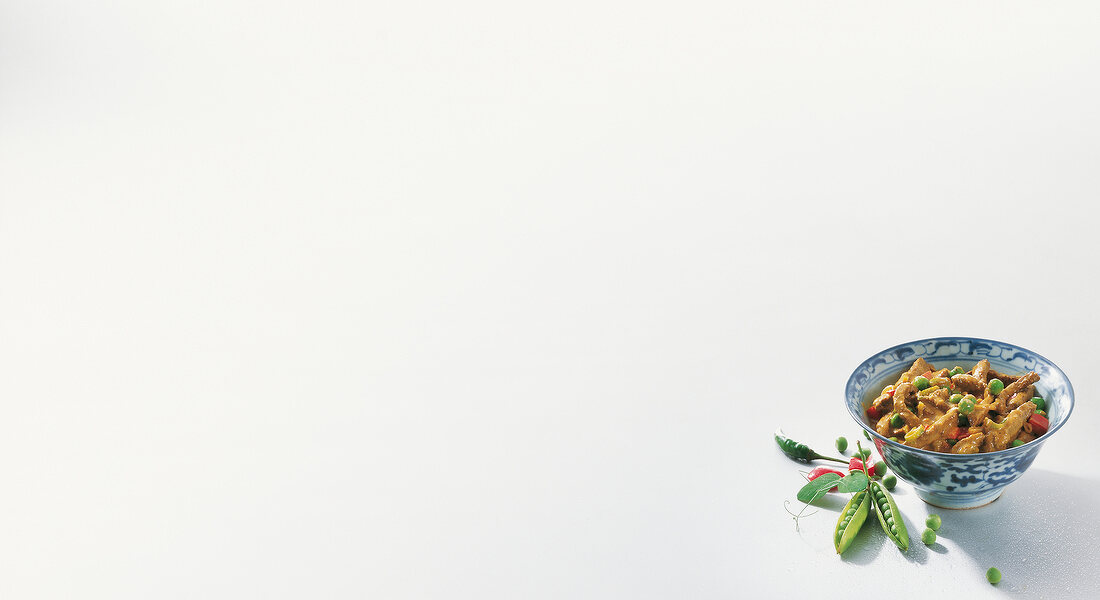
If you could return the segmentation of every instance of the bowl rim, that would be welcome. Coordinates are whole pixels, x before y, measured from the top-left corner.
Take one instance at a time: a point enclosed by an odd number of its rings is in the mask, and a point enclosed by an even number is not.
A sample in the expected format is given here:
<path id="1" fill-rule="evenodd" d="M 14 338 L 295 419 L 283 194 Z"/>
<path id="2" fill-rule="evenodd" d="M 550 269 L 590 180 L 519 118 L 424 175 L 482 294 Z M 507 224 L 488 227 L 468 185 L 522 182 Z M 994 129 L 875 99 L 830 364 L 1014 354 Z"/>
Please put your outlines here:
<path id="1" fill-rule="evenodd" d="M 898 349 L 928 342 L 951 340 L 963 340 L 977 342 L 986 342 L 1016 348 L 1027 352 L 1047 363 L 1055 371 L 1061 375 L 1066 384 L 1069 401 L 1068 411 L 1063 419 L 1042 437 L 1048 439 L 1066 423 L 1072 415 L 1075 403 L 1075 395 L 1071 381 L 1062 369 L 1054 362 L 1042 355 L 1027 348 L 1007 342 L 985 338 L 962 336 L 938 336 L 915 340 L 898 344 L 879 351 L 866 358 L 854 369 L 845 383 L 844 392 L 845 405 L 850 415 L 860 427 L 882 443 L 892 445 L 907 451 L 928 455 L 950 460 L 961 459 L 959 460 L 972 459 L 977 456 L 988 456 L 1026 451 L 1028 444 L 1008 448 L 998 451 L 973 454 L 953 454 L 915 448 L 889 440 L 867 425 L 859 414 L 854 413 L 847 401 L 847 391 L 852 384 L 857 373 L 877 357 Z"/>

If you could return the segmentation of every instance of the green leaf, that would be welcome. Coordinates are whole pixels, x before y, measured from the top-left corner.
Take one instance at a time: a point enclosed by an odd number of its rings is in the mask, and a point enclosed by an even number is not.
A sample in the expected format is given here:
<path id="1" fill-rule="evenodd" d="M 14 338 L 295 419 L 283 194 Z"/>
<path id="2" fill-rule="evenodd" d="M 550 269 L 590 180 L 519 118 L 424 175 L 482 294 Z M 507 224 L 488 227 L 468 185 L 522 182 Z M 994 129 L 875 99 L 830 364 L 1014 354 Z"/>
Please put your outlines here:
<path id="1" fill-rule="evenodd" d="M 841 479 L 838 485 L 838 492 L 847 493 L 852 493 L 860 491 L 866 488 L 868 484 L 868 479 L 867 475 L 860 471 L 856 471 Z"/>
<path id="2" fill-rule="evenodd" d="M 798 500 L 805 503 L 809 503 L 824 495 L 830 489 L 835 486 L 841 477 L 833 473 L 825 473 L 816 479 L 809 482 L 798 491 L 797 498 Z"/>

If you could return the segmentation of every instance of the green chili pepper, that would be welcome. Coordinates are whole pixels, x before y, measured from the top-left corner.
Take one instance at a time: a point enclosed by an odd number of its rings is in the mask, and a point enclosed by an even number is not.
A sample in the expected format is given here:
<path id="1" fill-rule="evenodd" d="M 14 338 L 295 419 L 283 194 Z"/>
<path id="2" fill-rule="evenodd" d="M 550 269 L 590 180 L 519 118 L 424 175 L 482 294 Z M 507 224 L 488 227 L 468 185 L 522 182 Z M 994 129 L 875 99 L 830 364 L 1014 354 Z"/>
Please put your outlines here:
<path id="1" fill-rule="evenodd" d="M 900 512 L 897 507 L 896 503 L 880 482 L 872 481 L 868 484 L 880 525 L 889 538 L 904 552 L 908 549 L 909 541 L 908 534 Z"/>
<path id="2" fill-rule="evenodd" d="M 870 510 L 871 500 L 870 495 L 865 489 L 854 494 L 841 513 L 834 532 L 834 545 L 838 554 L 841 554 L 851 546 L 855 538 L 866 519 Z"/>
<path id="3" fill-rule="evenodd" d="M 807 462 L 819 459 L 824 460 L 828 460 L 844 464 L 848 464 L 849 461 L 837 458 L 829 457 L 821 455 L 811 449 L 806 445 L 795 441 L 785 436 L 781 429 L 777 429 L 774 436 L 777 443 L 783 452 L 790 458 L 803 462 Z"/>

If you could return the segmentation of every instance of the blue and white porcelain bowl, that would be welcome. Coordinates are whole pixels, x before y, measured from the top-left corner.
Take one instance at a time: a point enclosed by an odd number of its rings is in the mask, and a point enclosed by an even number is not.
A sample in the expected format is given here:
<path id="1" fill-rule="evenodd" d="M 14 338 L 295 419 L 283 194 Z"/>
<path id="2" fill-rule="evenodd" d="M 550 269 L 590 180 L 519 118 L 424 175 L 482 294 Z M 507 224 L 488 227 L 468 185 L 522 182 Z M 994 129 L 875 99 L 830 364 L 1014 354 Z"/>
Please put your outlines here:
<path id="1" fill-rule="evenodd" d="M 869 433 L 887 466 L 901 479 L 913 485 L 919 497 L 928 503 L 943 508 L 958 509 L 978 507 L 992 502 L 1031 465 L 1043 446 L 1068 420 L 1074 405 L 1073 387 L 1063 371 L 1048 359 L 1032 351 L 1004 342 L 970 337 L 937 337 L 901 344 L 876 353 L 857 367 L 847 381 L 845 396 L 848 411 L 858 424 Z M 865 410 L 886 385 L 892 384 L 920 356 L 937 368 L 951 368 L 958 365 L 968 369 L 982 359 L 988 359 L 993 369 L 1006 374 L 1019 374 L 1034 370 L 1041 377 L 1036 386 L 1039 395 L 1045 399 L 1050 424 L 1048 432 L 1030 443 L 995 452 L 959 455 L 912 448 L 889 440 L 878 434 L 866 419 Z"/>

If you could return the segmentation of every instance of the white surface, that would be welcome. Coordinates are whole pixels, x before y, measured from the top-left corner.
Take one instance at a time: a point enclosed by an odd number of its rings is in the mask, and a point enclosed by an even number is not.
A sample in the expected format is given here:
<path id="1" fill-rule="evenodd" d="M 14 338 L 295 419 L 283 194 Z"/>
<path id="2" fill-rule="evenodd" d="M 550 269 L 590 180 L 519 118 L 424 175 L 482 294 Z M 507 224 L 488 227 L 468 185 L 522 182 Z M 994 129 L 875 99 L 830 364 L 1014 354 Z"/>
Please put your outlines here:
<path id="1" fill-rule="evenodd" d="M 47 1 L 9 4 L 0 23 L 0 468 L 0 596 L 9 598 L 671 598 L 792 597 L 829 581 L 865 595 L 903 587 L 969 597 L 991 590 L 982 573 L 991 564 L 1005 572 L 998 594 L 1081 598 L 1100 583 L 1094 550 L 1100 497 L 1094 437 L 1098 319 L 1096 229 L 1100 120 L 1098 6 L 1091 3 L 616 3 L 220 3 Z M 873 535 L 845 561 L 830 548 L 831 512 L 806 518 L 798 534 L 782 507 L 801 479 L 771 443 L 776 425 L 819 448 L 858 431 L 842 408 L 842 386 L 853 365 L 888 344 L 939 334 L 970 334 L 1015 342 L 1055 359 L 1077 387 L 1077 411 L 1022 479 L 988 510 L 944 514 L 940 547 L 900 553 Z M 898 496 L 916 539 L 926 508 L 901 487 Z"/>

